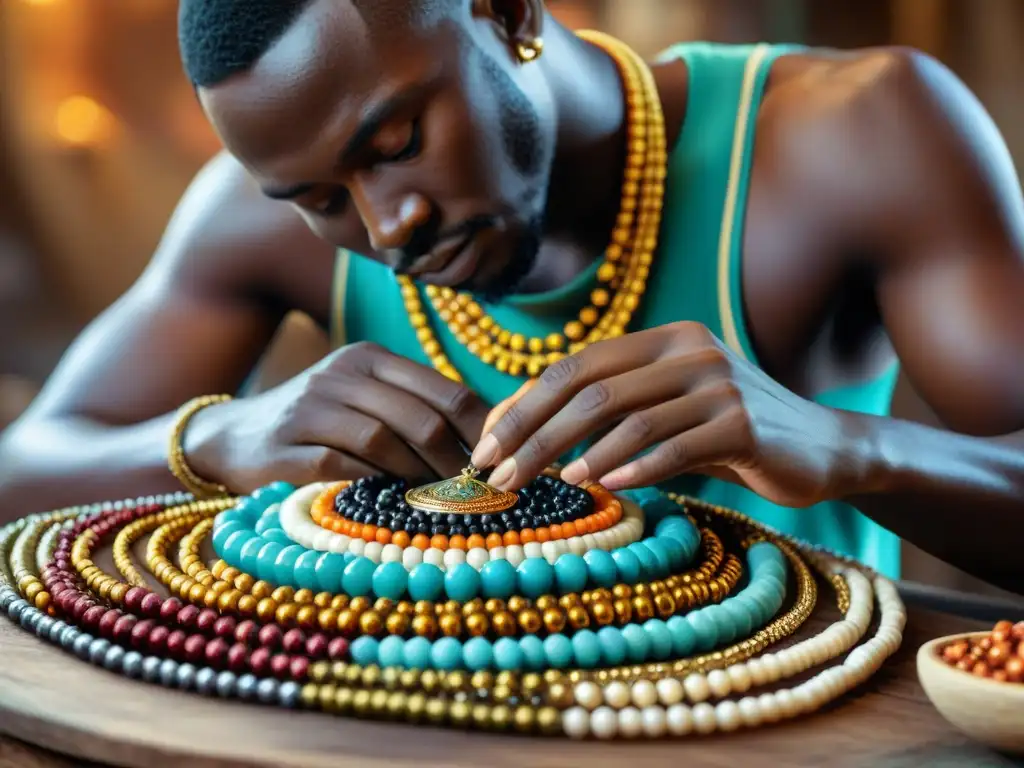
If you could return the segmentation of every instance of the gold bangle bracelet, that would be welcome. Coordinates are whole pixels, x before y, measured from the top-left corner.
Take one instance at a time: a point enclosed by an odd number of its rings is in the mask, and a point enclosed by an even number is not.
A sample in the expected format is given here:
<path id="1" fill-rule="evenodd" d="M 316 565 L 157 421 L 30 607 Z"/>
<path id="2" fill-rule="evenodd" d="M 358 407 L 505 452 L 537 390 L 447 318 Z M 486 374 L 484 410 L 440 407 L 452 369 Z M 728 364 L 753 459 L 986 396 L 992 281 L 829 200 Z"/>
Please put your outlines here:
<path id="1" fill-rule="evenodd" d="M 188 464 L 183 446 L 183 437 L 190 420 L 201 410 L 209 406 L 227 402 L 232 399 L 230 395 L 207 395 L 193 398 L 179 409 L 170 436 L 168 452 L 168 468 L 185 488 L 197 498 L 209 498 L 227 495 L 229 490 L 222 484 L 211 482 L 199 477 Z"/>

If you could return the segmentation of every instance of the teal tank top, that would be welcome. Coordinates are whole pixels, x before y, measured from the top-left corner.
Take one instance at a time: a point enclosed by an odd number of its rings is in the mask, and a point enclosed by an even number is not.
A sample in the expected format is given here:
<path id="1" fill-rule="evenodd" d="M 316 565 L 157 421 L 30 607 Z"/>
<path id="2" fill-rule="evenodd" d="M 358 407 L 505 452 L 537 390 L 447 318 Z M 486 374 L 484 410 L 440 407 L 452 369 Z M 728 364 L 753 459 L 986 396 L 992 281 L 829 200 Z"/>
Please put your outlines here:
<path id="1" fill-rule="evenodd" d="M 744 216 L 751 166 L 757 111 L 773 59 L 795 48 L 769 45 L 733 46 L 704 43 L 682 43 L 667 50 L 661 58 L 682 57 L 689 68 L 689 91 L 685 122 L 680 137 L 670 152 L 660 242 L 642 302 L 629 331 L 685 320 L 703 323 L 739 355 L 758 364 L 743 318 L 741 267 Z M 782 508 L 741 487 L 711 477 L 685 476 L 664 484 L 663 488 L 741 511 L 783 532 L 851 556 L 893 578 L 900 576 L 900 539 L 847 504 L 828 502 L 804 509 Z M 402 356 L 430 365 L 410 324 L 393 273 L 381 264 L 341 251 L 337 262 L 332 336 L 335 345 L 371 340 Z M 563 287 L 546 293 L 514 296 L 486 309 L 502 327 L 530 336 L 543 336 L 560 330 L 583 306 L 596 281 L 596 264 Z M 513 394 L 524 381 L 485 365 L 458 343 L 425 299 L 423 303 L 444 351 L 470 388 L 492 405 Z M 899 368 L 895 366 L 878 379 L 818 395 L 814 400 L 829 407 L 880 415 L 887 415 Z"/>

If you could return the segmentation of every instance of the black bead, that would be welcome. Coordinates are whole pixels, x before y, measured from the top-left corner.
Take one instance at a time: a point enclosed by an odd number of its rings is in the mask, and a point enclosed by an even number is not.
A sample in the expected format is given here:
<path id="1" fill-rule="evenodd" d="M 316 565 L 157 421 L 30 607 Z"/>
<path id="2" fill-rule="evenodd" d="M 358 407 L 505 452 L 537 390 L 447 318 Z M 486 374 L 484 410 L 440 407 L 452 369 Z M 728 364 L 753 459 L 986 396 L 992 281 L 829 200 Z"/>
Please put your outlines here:
<path id="1" fill-rule="evenodd" d="M 483 535 L 483 527 L 478 523 L 474 523 L 467 526 L 468 535 Z"/>
<path id="2" fill-rule="evenodd" d="M 444 535 L 446 531 L 446 527 L 442 524 L 438 523 L 432 525 L 430 531 L 431 535 Z"/>

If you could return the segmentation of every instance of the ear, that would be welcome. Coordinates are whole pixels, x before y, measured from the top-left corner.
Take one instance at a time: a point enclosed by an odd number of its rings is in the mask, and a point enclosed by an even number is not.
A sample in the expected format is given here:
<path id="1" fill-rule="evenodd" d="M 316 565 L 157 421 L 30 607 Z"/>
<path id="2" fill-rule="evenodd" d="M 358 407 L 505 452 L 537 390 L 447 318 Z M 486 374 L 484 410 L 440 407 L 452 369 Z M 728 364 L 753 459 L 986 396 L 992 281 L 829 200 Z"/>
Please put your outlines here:
<path id="1" fill-rule="evenodd" d="M 503 38 L 515 55 L 517 46 L 526 45 L 534 45 L 542 36 L 545 11 L 543 0 L 473 0 L 472 12 L 475 17 L 492 21 L 498 29 Z"/>

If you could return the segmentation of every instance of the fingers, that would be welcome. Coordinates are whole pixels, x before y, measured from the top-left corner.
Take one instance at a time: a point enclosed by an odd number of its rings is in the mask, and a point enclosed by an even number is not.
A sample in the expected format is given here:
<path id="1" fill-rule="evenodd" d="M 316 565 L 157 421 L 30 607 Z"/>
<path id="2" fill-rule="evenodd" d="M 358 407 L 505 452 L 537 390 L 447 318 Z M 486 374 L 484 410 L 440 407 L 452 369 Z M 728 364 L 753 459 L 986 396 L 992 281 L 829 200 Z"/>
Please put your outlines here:
<path id="1" fill-rule="evenodd" d="M 380 475 L 380 470 L 353 456 L 324 446 L 293 445 L 285 449 L 275 463 L 273 479 L 286 481 L 299 486 L 314 482 L 342 480 L 353 480 L 366 476 Z"/>
<path id="2" fill-rule="evenodd" d="M 490 432 L 498 421 L 508 410 L 513 405 L 537 383 L 537 379 L 531 378 L 526 381 L 514 394 L 499 403 L 487 415 L 486 420 L 482 428 L 482 434 L 485 435 Z"/>

